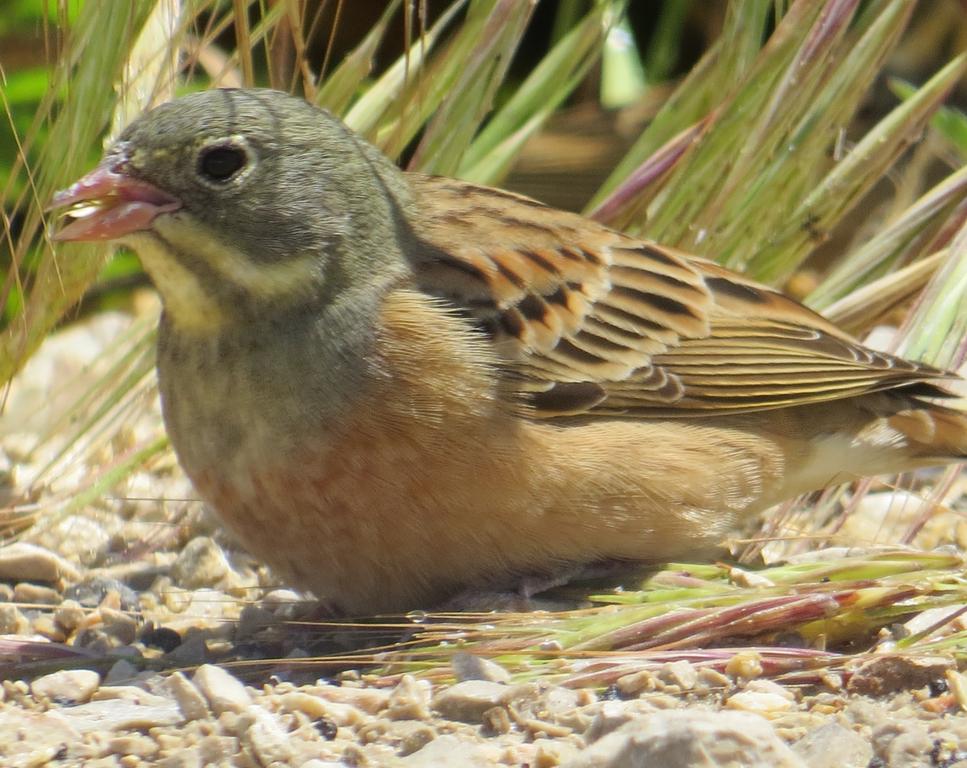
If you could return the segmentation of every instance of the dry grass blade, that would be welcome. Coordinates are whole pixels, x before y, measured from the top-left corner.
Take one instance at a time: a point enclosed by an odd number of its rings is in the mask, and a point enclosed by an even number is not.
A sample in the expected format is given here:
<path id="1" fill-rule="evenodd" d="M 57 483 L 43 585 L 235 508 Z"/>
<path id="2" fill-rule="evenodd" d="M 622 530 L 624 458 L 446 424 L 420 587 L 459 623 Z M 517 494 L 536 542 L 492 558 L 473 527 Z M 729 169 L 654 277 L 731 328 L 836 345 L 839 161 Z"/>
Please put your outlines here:
<path id="1" fill-rule="evenodd" d="M 939 183 L 901 213 L 896 220 L 886 223 L 873 237 L 839 261 L 830 271 L 820 286 L 807 297 L 807 304 L 818 311 L 823 311 L 852 290 L 882 275 L 890 269 L 909 263 L 921 255 L 945 246 L 967 214 L 967 168 L 962 168 Z"/>
<path id="2" fill-rule="evenodd" d="M 491 118 L 463 154 L 457 174 L 462 178 L 482 184 L 495 184 L 501 181 L 527 140 L 534 135 L 577 86 L 600 55 L 602 43 L 624 10 L 624 2 L 598 2 L 595 7 L 566 34 L 555 45 L 514 92 L 509 99 Z"/>
<path id="3" fill-rule="evenodd" d="M 858 336 L 884 317 L 903 305 L 920 292 L 947 257 L 948 251 L 944 249 L 898 270 L 867 283 L 826 308 L 823 315 L 847 332 Z"/>
<path id="4" fill-rule="evenodd" d="M 754 0 L 750 2 L 730 2 L 721 38 L 715 43 L 675 91 L 626 155 L 613 171 L 589 204 L 589 209 L 596 209 L 605 198 L 615 192 L 632 172 L 674 137 L 700 121 L 734 89 L 734 84 L 745 76 L 759 52 L 764 28 L 772 6 L 771 0 Z M 626 219 L 616 215 L 607 221 L 618 226 Z"/>
<path id="5" fill-rule="evenodd" d="M 68 307 L 73 305 L 93 279 L 104 258 L 104 248 L 85 246 L 71 248 L 69 258 L 60 260 L 45 240 L 36 245 L 45 223 L 42 211 L 54 190 L 82 173 L 100 149 L 100 142 L 116 111 L 117 93 L 105 84 L 115 82 L 121 75 L 142 27 L 156 6 L 144 4 L 116 4 L 98 0 L 85 3 L 64 44 L 65 49 L 52 75 L 51 86 L 31 129 L 22 142 L 23 154 L 15 160 L 14 173 L 26 172 L 28 156 L 36 169 L 19 200 L 4 200 L 4 208 L 24 211 L 22 229 L 13 247 L 4 292 L 8 296 L 12 285 L 23 284 L 25 296 L 22 313 L 4 329 L 0 342 L 0 380 L 7 381 L 20 368 Z M 48 135 L 36 156 L 38 138 L 45 127 Z M 28 261 L 37 264 L 28 273 L 23 268 Z"/>
<path id="6" fill-rule="evenodd" d="M 671 565 L 645 579 L 639 589 L 590 598 L 616 604 L 560 613 L 512 614 L 480 616 L 428 615 L 415 617 L 421 624 L 412 641 L 381 657 L 384 675 L 391 677 L 407 672 L 439 681 L 452 678 L 446 659 L 454 649 L 497 660 L 520 681 L 538 676 L 572 686 L 611 684 L 621 676 L 679 659 L 724 671 L 741 653 L 753 654 L 766 676 L 780 676 L 810 670 L 812 678 L 862 657 L 877 640 L 876 630 L 932 607 L 954 606 L 967 599 L 963 557 L 957 554 L 888 551 L 866 555 L 843 555 L 758 570 L 752 574 L 725 566 Z M 958 649 L 947 622 L 940 623 L 907 646 L 907 651 L 943 645 Z M 777 637 L 822 648 L 792 648 L 774 644 Z M 849 653 L 825 651 L 826 646 L 855 649 Z"/>

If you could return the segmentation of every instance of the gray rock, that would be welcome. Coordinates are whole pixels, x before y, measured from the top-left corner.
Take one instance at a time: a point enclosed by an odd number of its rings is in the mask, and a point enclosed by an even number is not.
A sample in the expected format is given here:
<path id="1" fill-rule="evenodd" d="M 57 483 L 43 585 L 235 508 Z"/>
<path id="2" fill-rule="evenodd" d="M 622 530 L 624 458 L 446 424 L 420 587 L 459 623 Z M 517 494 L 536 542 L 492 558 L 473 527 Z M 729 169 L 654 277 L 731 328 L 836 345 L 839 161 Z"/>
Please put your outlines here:
<path id="1" fill-rule="evenodd" d="M 44 546 L 66 558 L 87 567 L 95 566 L 103 559 L 112 537 L 101 523 L 84 515 L 72 515 L 55 523 L 49 528 L 43 531 L 37 539 L 37 543 Z"/>
<path id="2" fill-rule="evenodd" d="M 484 713 L 493 707 L 503 703 L 509 690 L 508 686 L 498 683 L 481 680 L 467 680 L 453 685 L 439 692 L 433 699 L 432 707 L 445 718 L 458 721 L 477 724 L 481 723 Z"/>
<path id="3" fill-rule="evenodd" d="M 866 768 L 873 757 L 873 748 L 867 740 L 836 722 L 831 721 L 811 731 L 794 744 L 793 749 L 810 768 Z"/>
<path id="4" fill-rule="evenodd" d="M 734 712 L 710 712 L 695 710 L 680 710 L 659 712 L 637 718 L 601 739 L 564 764 L 564 768 L 717 768 L 725 766 L 748 768 L 806 768 L 806 764 L 781 740 L 767 721 L 759 716 Z"/>
<path id="5" fill-rule="evenodd" d="M 179 554 L 171 569 L 171 576 L 179 586 L 189 589 L 217 586 L 230 572 L 231 567 L 221 548 L 215 541 L 208 537 L 201 536 L 191 540 Z"/>
<path id="6" fill-rule="evenodd" d="M 887 768 L 918 768 L 930 764 L 928 756 L 934 744 L 925 723 L 907 719 L 892 719 L 874 728 L 872 737 L 874 754 Z"/>
<path id="7" fill-rule="evenodd" d="M 465 652 L 457 652 L 451 657 L 450 664 L 458 681 L 473 680 L 484 680 L 499 683 L 509 683 L 511 679 L 510 673 L 497 663 L 488 659 Z"/>
<path id="8" fill-rule="evenodd" d="M 482 744 L 466 741 L 450 735 L 441 735 L 422 748 L 399 761 L 399 765 L 408 768 L 490 768 L 497 763 L 495 751 Z"/>

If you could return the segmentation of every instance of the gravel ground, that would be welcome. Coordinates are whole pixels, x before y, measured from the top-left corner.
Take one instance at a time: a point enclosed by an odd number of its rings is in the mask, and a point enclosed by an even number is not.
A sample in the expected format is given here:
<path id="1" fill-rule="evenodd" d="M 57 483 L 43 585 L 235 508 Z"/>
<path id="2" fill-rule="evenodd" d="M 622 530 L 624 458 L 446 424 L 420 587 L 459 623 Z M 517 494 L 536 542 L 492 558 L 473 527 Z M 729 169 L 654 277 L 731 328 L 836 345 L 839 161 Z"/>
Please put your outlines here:
<path id="1" fill-rule="evenodd" d="M 307 766 L 645 766 L 967 766 L 967 680 L 950 656 L 911 659 L 884 654 L 853 673 L 848 682 L 831 673 L 821 685 L 794 689 L 738 666 L 725 674 L 680 661 L 626 677 L 605 691 L 577 690 L 544 682 L 513 683 L 499 665 L 458 652 L 452 661 L 454 683 L 433 683 L 404 675 L 391 678 L 312 664 L 309 656 L 345 650 L 355 642 L 353 632 L 293 622 L 308 611 L 304 597 L 285 588 L 242 552 L 198 501 L 168 453 L 106 492 L 89 485 L 93 473 L 117 466 L 161 434 L 156 397 L 149 388 L 116 407 L 124 427 L 92 446 L 66 439 L 71 429 L 59 416 L 110 367 L 118 335 L 128 332 L 132 321 L 125 315 L 103 314 L 69 328 L 46 343 L 11 390 L 0 430 L 0 492 L 10 529 L 23 528 L 17 541 L 0 546 L 0 766 Z M 919 496 L 909 494 L 908 505 L 874 493 L 844 533 L 854 542 L 920 513 Z M 967 523 L 955 507 L 924 522 L 916 544 L 967 546 Z"/>

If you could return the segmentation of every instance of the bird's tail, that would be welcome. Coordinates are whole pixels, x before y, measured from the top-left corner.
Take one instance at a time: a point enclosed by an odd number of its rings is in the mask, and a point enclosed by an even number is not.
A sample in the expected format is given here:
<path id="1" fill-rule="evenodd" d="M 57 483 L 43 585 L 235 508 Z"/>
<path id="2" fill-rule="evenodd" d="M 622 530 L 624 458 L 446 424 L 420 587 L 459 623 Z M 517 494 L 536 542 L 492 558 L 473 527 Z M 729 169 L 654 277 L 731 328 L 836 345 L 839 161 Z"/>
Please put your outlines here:
<path id="1" fill-rule="evenodd" d="M 891 426 L 909 439 L 919 454 L 925 459 L 950 461 L 967 460 L 967 412 L 940 406 L 926 408 L 903 410 L 889 417 L 888 421 Z"/>

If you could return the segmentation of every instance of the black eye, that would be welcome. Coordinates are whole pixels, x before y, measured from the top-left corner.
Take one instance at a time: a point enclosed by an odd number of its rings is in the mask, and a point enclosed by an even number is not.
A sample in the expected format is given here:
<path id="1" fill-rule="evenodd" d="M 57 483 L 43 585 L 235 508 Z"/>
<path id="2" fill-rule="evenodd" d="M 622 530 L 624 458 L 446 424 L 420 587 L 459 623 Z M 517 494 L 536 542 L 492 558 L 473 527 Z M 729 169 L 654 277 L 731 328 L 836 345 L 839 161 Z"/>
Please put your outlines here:
<path id="1" fill-rule="evenodd" d="M 199 173 L 211 181 L 224 182 L 228 180 L 246 165 L 247 159 L 247 154 L 242 148 L 232 145 L 217 145 L 203 150 L 199 157 Z"/>

